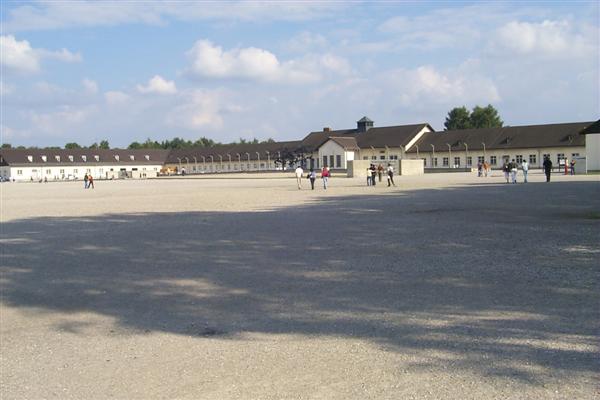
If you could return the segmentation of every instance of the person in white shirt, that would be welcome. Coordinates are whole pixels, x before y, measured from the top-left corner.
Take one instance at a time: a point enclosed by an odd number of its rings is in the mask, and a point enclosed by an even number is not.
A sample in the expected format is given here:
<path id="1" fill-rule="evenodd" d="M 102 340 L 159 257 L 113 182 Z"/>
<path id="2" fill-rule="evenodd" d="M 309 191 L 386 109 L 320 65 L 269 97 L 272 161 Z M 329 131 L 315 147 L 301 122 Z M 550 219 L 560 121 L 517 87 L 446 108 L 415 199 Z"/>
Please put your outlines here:
<path id="1" fill-rule="evenodd" d="M 295 169 L 295 173 L 297 181 L 298 188 L 299 190 L 302 188 L 301 185 L 303 174 L 304 171 L 303 170 L 301 166 L 299 166 Z"/>
<path id="2" fill-rule="evenodd" d="M 525 160 L 524 159 L 521 165 L 522 170 L 524 178 L 524 183 L 525 183 L 529 182 L 527 181 L 528 169 L 529 169 L 528 162 Z"/>
<path id="3" fill-rule="evenodd" d="M 388 183 L 388 187 L 392 186 L 391 185 L 395 186 L 394 179 L 393 181 L 394 170 L 393 166 L 390 164 L 388 164 L 387 171 L 388 179 L 387 177 Z"/>

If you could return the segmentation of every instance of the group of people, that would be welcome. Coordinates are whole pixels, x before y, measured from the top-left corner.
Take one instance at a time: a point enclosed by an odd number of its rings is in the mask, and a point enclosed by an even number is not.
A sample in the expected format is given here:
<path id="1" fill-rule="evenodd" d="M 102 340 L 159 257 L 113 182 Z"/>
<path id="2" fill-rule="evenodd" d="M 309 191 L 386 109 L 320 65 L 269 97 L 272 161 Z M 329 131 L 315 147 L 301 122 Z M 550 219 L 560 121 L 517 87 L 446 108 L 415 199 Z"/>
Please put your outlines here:
<path id="1" fill-rule="evenodd" d="M 367 168 L 367 186 L 376 186 L 376 178 L 378 177 L 379 182 L 382 182 L 382 178 L 384 170 L 388 171 L 387 172 L 387 179 L 388 187 L 392 186 L 396 186 L 393 179 L 394 173 L 394 169 L 392 165 L 388 163 L 387 170 L 380 163 L 376 168 L 374 164 L 370 164 L 369 168 Z"/>
<path id="2" fill-rule="evenodd" d="M 478 168 L 478 177 L 482 177 L 483 176 L 487 177 L 491 175 L 491 164 L 486 161 L 482 162 L 480 161 L 477 166 Z"/>
<path id="3" fill-rule="evenodd" d="M 84 176 L 84 189 L 86 189 L 90 188 L 94 189 L 94 179 L 92 175 L 88 175 L 87 172 Z"/>
<path id="4" fill-rule="evenodd" d="M 507 183 L 511 183 L 516 184 L 517 182 L 518 165 L 513 158 L 510 162 L 507 160 L 504 161 L 502 168 L 506 182 Z M 521 164 L 521 169 L 523 173 L 524 183 L 528 183 L 527 178 L 529 167 L 527 160 L 523 160 Z"/>
<path id="5" fill-rule="evenodd" d="M 321 178 L 323 182 L 323 188 L 326 190 L 328 187 L 328 180 L 331 175 L 329 168 L 326 166 L 321 169 Z M 301 166 L 298 166 L 295 171 L 295 174 L 297 182 L 298 189 L 301 190 L 302 188 L 302 182 L 304 175 L 304 171 Z M 312 167 L 307 175 L 307 179 L 309 179 L 311 186 L 311 190 L 315 189 L 314 185 L 317 178 L 317 173 Z"/>

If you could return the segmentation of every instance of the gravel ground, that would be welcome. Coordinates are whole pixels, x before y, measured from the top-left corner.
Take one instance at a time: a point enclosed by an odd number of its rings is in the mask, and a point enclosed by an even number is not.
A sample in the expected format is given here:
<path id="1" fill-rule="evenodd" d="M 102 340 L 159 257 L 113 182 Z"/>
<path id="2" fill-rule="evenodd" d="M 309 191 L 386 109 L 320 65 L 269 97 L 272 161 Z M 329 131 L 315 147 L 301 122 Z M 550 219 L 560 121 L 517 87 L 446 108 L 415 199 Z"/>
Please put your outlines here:
<path id="1" fill-rule="evenodd" d="M 81 182 L 37 184 L 1 184 L 1 217 L 0 398 L 5 399 L 167 399 L 597 399 L 599 395 L 600 177 L 555 175 L 548 185 L 539 172 L 532 173 L 529 184 L 508 185 L 498 176 L 483 179 L 467 172 L 396 178 L 398 187 L 366 187 L 361 179 L 333 178 L 329 190 L 296 190 L 293 177 L 261 175 L 97 182 L 95 190 L 84 190 Z"/>

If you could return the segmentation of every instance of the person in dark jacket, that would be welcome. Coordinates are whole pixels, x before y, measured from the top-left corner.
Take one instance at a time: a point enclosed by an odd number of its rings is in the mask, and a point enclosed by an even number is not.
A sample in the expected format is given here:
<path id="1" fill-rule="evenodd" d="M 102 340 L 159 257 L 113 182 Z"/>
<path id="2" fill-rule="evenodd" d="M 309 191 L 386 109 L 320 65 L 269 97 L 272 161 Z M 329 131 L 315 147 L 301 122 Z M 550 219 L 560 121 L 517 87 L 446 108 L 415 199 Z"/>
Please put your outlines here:
<path id="1" fill-rule="evenodd" d="M 550 182 L 552 167 L 553 164 L 552 163 L 549 157 L 546 156 L 543 163 L 543 166 L 546 177 L 546 182 Z"/>

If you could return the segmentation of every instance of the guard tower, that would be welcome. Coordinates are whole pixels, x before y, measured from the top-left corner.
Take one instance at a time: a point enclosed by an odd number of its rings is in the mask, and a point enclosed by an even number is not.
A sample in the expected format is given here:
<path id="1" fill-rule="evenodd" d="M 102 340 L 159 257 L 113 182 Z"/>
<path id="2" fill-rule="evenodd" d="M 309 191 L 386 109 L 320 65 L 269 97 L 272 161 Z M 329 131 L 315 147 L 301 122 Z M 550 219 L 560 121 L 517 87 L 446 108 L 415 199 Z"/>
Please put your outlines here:
<path id="1" fill-rule="evenodd" d="M 357 129 L 358 133 L 362 133 L 366 132 L 371 128 L 373 127 L 374 123 L 373 121 L 368 118 L 368 117 L 365 116 L 358 121 L 357 122 Z"/>

